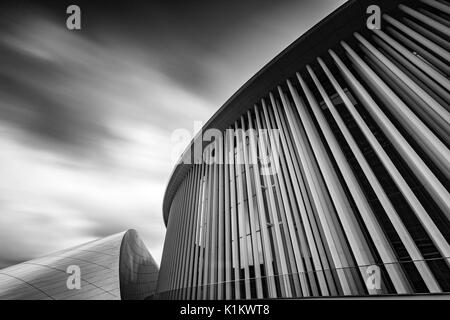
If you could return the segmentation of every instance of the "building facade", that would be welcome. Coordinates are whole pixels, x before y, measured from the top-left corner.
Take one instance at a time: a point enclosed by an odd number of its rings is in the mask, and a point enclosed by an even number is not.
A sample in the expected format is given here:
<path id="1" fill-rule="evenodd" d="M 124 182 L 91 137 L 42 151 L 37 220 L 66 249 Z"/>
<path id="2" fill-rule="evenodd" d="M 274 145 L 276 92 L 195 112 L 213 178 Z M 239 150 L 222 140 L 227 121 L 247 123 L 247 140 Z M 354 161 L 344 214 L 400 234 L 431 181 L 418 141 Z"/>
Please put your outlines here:
<path id="1" fill-rule="evenodd" d="M 262 69 L 222 106 L 189 145 L 172 174 L 164 197 L 163 212 L 167 230 L 156 297 L 168 299 L 238 299 L 416 294 L 444 294 L 450 292 L 450 179 L 450 63 L 450 6 L 442 1 L 431 0 L 377 1 L 357 0 L 346 3 L 307 32 Z M 372 5 L 380 7 L 381 29 L 372 28 L 378 12 Z"/>
<path id="2" fill-rule="evenodd" d="M 53 253 L 41 258 L 28 261 L 0 270 L 0 300 L 138 300 L 143 300 L 154 294 L 158 275 L 158 267 L 135 230 L 130 230 L 78 246 Z M 73 266 L 79 267 L 80 283 L 79 288 L 68 286 L 69 277 L 74 273 Z"/>

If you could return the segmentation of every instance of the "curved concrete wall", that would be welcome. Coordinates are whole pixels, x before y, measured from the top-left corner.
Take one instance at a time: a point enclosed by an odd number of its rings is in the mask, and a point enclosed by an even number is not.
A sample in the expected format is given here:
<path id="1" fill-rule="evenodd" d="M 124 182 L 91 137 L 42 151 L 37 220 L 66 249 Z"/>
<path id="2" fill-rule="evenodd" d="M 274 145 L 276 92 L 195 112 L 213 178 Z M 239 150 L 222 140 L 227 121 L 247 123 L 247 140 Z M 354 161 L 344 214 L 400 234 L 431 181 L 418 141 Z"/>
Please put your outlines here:
<path id="1" fill-rule="evenodd" d="M 143 298 L 147 298 L 154 294 L 158 276 L 158 268 L 156 263 L 153 258 L 147 250 L 145 245 L 134 230 L 130 230 L 124 235 L 120 251 L 120 263 L 119 267 L 120 279 L 120 286 L 121 296 L 123 300 L 139 300 Z"/>

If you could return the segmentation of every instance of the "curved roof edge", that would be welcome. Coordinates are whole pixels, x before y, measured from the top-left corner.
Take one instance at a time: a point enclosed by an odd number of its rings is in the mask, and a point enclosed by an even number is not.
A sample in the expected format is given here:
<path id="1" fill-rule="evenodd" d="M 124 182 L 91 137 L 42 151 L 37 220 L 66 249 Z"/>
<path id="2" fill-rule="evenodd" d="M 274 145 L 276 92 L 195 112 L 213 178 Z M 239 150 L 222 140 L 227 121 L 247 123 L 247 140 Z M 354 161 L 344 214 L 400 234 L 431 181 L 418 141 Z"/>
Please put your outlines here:
<path id="1" fill-rule="evenodd" d="M 251 78 L 234 94 L 230 97 L 208 121 L 201 130 L 192 140 L 180 158 L 169 179 L 163 199 L 163 215 L 164 221 L 167 226 L 171 202 L 179 185 L 193 164 L 183 164 L 183 160 L 192 158 L 194 142 L 201 138 L 202 132 L 210 128 L 216 128 L 220 130 L 226 129 L 233 120 L 258 101 L 279 84 L 281 80 L 287 79 L 319 56 L 325 54 L 329 48 L 336 46 L 340 41 L 350 36 L 355 31 L 362 29 L 366 24 L 367 15 L 366 10 L 369 5 L 376 4 L 380 6 L 383 12 L 390 11 L 396 7 L 400 2 L 407 4 L 411 3 L 411 0 L 376 0 L 349 0 L 316 24 L 291 44 L 268 63 Z"/>

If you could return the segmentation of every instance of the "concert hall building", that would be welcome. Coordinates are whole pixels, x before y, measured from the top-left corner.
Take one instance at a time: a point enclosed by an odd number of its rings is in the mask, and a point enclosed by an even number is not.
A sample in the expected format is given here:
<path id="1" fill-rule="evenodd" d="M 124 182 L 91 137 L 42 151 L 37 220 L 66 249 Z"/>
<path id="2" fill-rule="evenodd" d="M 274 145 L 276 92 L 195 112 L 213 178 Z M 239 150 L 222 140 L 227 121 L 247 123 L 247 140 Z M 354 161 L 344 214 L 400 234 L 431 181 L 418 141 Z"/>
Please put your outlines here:
<path id="1" fill-rule="evenodd" d="M 450 150 L 450 6 L 442 0 L 354 0 L 346 3 L 309 30 L 245 83 L 209 120 L 184 152 L 171 176 L 164 196 L 163 213 L 167 231 L 155 297 L 170 299 L 240 299 L 386 295 L 445 294 L 450 292 Z M 376 19 L 377 10 L 372 4 L 380 7 L 381 29 L 374 28 L 371 19 Z"/>

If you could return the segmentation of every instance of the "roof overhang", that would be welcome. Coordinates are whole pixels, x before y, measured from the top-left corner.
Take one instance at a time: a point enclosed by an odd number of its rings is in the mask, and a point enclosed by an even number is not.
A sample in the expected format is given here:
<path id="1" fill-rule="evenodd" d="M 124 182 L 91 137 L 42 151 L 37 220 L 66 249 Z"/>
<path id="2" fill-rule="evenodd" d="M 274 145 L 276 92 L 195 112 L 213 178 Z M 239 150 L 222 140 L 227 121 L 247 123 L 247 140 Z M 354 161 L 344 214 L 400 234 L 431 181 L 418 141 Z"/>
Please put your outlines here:
<path id="1" fill-rule="evenodd" d="M 164 221 L 167 226 L 171 202 L 180 184 L 193 165 L 186 164 L 193 154 L 194 146 L 194 141 L 201 139 L 203 131 L 213 128 L 221 130 L 227 129 L 238 117 L 251 108 L 270 92 L 288 78 L 293 76 L 298 71 L 304 68 L 308 64 L 316 61 L 317 57 L 321 56 L 325 62 L 331 61 L 326 51 L 330 48 L 336 48 L 340 52 L 337 46 L 342 39 L 352 42 L 352 35 L 354 31 L 364 32 L 368 15 L 366 11 L 369 5 L 376 4 L 380 6 L 382 12 L 392 11 L 399 3 L 410 4 L 413 0 L 376 0 L 350 0 L 334 11 L 301 36 L 273 59 L 244 84 L 235 94 L 228 99 L 203 127 L 190 143 L 180 158 L 171 175 L 166 189 L 163 201 L 163 213 Z M 203 143 L 203 148 L 208 144 Z"/>

